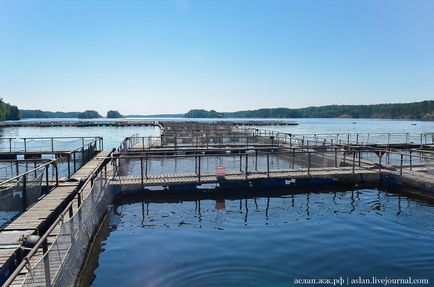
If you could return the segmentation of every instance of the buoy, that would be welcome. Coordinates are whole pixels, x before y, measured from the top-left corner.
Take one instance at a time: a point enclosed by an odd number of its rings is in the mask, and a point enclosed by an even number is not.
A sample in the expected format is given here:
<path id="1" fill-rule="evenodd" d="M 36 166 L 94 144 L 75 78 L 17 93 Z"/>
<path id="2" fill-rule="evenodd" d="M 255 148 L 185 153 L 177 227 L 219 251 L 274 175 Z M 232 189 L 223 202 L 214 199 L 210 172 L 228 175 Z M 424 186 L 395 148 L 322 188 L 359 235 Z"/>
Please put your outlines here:
<path id="1" fill-rule="evenodd" d="M 218 167 L 217 166 L 215 170 L 216 176 L 216 177 L 218 180 L 226 178 L 225 177 L 225 167 L 219 166 Z"/>
<path id="2" fill-rule="evenodd" d="M 26 248 L 32 248 L 37 244 L 41 237 L 37 235 L 30 235 L 25 238 L 23 245 Z"/>

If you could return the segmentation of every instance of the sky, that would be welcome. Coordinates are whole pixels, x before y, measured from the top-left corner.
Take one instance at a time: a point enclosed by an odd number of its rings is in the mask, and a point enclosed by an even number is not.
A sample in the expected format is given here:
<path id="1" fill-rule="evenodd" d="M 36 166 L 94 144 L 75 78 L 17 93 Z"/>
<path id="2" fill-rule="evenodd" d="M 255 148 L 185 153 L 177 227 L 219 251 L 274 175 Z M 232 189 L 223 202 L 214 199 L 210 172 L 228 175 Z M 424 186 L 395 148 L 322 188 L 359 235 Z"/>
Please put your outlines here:
<path id="1" fill-rule="evenodd" d="M 22 109 L 33 109 L 71 111 L 96 110 L 103 114 L 111 108 L 126 114 L 184 113 L 193 108 L 214 109 L 218 111 L 232 111 L 272 107 L 286 107 L 291 108 L 332 104 L 363 104 L 418 101 L 434 99 L 434 1 L 424 0 L 220 0 L 130 0 L 0 0 L 0 97 Z"/>

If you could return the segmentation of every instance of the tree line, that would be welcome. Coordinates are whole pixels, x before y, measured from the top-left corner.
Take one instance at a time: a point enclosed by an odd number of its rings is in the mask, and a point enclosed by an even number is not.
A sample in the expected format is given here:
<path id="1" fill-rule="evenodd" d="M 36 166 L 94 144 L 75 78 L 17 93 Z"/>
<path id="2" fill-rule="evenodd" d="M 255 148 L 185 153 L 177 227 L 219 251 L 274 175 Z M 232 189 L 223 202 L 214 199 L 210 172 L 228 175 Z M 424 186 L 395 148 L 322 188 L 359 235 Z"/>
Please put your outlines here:
<path id="1" fill-rule="evenodd" d="M 434 100 L 410 103 L 396 104 L 357 105 L 333 105 L 314 107 L 298 108 L 294 109 L 286 108 L 272 108 L 220 113 L 213 110 L 209 111 L 197 109 L 190 111 L 183 116 L 187 118 L 373 118 L 396 119 L 411 119 L 434 120 Z"/>
<path id="2" fill-rule="evenodd" d="M 0 121 L 11 120 L 18 120 L 20 119 L 20 115 L 18 107 L 14 105 L 8 104 L 10 103 L 5 103 L 1 97 L 0 102 Z"/>
<path id="3" fill-rule="evenodd" d="M 19 112 L 21 118 L 78 118 L 82 119 L 103 118 L 97 111 L 93 110 L 87 110 L 83 112 L 60 112 L 58 111 L 54 112 L 38 110 L 20 110 Z M 124 116 L 118 112 L 119 111 L 111 110 L 107 112 L 107 118 L 121 118 Z"/>

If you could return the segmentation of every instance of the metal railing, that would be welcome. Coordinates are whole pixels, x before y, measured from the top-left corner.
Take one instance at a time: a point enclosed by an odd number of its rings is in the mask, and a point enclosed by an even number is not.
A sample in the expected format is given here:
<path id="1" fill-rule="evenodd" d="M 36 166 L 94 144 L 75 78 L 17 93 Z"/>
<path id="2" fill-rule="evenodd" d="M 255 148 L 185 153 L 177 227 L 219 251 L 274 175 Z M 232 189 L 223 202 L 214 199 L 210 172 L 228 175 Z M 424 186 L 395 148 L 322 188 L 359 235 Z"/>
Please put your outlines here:
<path id="1" fill-rule="evenodd" d="M 398 171 L 401 176 L 404 169 L 424 171 L 434 170 L 434 157 L 425 155 L 417 154 L 417 152 L 407 153 L 392 150 L 356 147 L 347 149 L 336 146 L 321 150 L 295 148 L 265 149 L 251 148 L 247 147 L 238 153 L 229 153 L 205 154 L 199 150 L 196 154 L 180 154 L 160 155 L 156 154 L 128 155 L 117 154 L 114 159 L 115 175 L 139 177 L 143 188 L 146 184 L 146 180 L 159 176 L 163 178 L 168 177 L 181 177 L 183 173 L 187 173 L 189 177 L 194 176 L 199 184 L 204 175 L 214 175 L 217 167 L 224 167 L 228 175 L 243 175 L 246 179 L 257 174 L 261 174 L 267 177 L 277 173 L 297 171 L 309 176 L 313 171 L 322 170 L 338 172 L 344 170 L 350 169 L 353 174 L 359 169 L 371 170 L 380 172 L 383 170 Z"/>
<path id="2" fill-rule="evenodd" d="M 236 130 L 243 132 L 249 131 L 254 135 L 265 137 L 272 137 L 275 141 L 283 144 L 296 145 L 333 145 L 354 144 L 358 145 L 381 144 L 434 144 L 434 133 L 419 133 L 415 134 L 409 133 L 328 133 L 306 134 L 287 133 L 255 128 L 245 128 L 241 127 Z"/>
<path id="3" fill-rule="evenodd" d="M 9 137 L 7 138 L 0 138 L 0 151 L 3 152 L 16 153 L 39 152 L 51 152 L 64 151 L 74 149 L 96 140 L 99 140 L 101 147 L 100 145 L 101 150 L 103 146 L 103 137 L 33 137 L 15 138 Z"/>
<path id="4" fill-rule="evenodd" d="M 109 181 L 110 176 L 107 173 L 107 164 L 110 160 L 109 156 L 94 170 L 84 183 L 82 183 L 71 200 L 64 209 L 31 249 L 7 279 L 3 286 L 10 286 L 17 278 L 26 267 L 28 276 L 27 276 L 23 285 L 32 285 L 34 280 L 44 286 L 64 286 L 61 282 L 70 284 L 75 278 L 60 278 L 61 274 L 65 274 L 66 269 L 71 269 L 66 276 L 70 276 L 70 273 L 78 273 L 81 263 L 82 258 L 85 254 L 87 246 L 92 235 L 99 222 L 98 218 L 102 213 L 106 211 L 107 205 L 103 203 L 101 198 L 105 196 L 104 188 Z M 30 264 L 31 260 L 41 248 L 44 255 L 36 264 Z M 54 241 L 49 248 L 48 240 L 49 236 L 52 236 L 56 228 L 61 229 Z M 85 189 L 90 185 L 90 191 L 84 196 Z M 74 213 L 74 206 L 78 207 Z M 92 216 L 96 212 L 97 216 Z"/>
<path id="5" fill-rule="evenodd" d="M 247 128 L 243 128 L 238 131 L 225 134 L 179 135 L 164 135 L 157 137 L 140 137 L 136 135 L 125 139 L 122 145 L 122 151 L 132 150 L 133 151 L 144 151 L 156 147 L 164 147 L 185 148 L 194 146 L 204 148 L 208 148 L 241 145 L 261 145 L 299 147 L 334 146 L 347 145 L 355 145 L 362 146 L 373 145 L 414 144 L 419 144 L 424 145 L 433 144 L 432 134 L 410 134 L 406 133 L 400 134 L 384 133 L 364 134 L 360 133 L 348 134 L 288 134 L 265 130 Z M 416 138 L 420 141 L 415 142 Z"/>
<path id="6" fill-rule="evenodd" d="M 0 198 L 2 198 L 2 204 L 0 204 L 0 210 L 11 210 L 13 206 L 7 206 L 9 201 L 7 199 L 14 203 L 14 206 L 18 206 L 16 203 L 20 197 L 22 204 L 18 210 L 24 211 L 35 202 L 36 202 L 42 194 L 40 189 L 39 192 L 33 192 L 32 185 L 40 182 L 41 186 L 46 188 L 59 186 L 60 177 L 71 177 L 79 168 L 92 159 L 102 146 L 99 138 L 97 138 L 81 147 L 63 154 L 58 158 L 51 160 L 33 160 L 34 164 L 40 163 L 33 168 L 0 182 Z M 22 161 L 17 161 L 15 166 L 17 174 L 20 171 L 18 163 Z M 27 193 L 31 192 L 31 196 Z M 25 160 L 27 163 L 29 160 Z"/>
<path id="7" fill-rule="evenodd" d="M 33 196 L 29 196 L 29 186 L 34 182 L 39 182 L 41 176 L 45 175 L 45 179 L 41 183 L 47 187 L 53 185 L 50 180 L 48 171 L 51 166 L 54 171 L 55 179 L 54 186 L 58 186 L 59 182 L 58 171 L 58 164 L 57 160 L 52 160 L 48 162 L 40 165 L 35 168 L 30 170 L 26 172 L 13 177 L 0 183 L 0 194 L 3 202 L 5 202 L 7 198 L 12 199 L 16 198 L 17 196 L 21 198 L 22 205 L 21 206 L 21 210 L 24 211 L 36 201 L 41 195 L 40 193 Z M 3 209 L 7 206 L 3 206 L 2 210 Z M 7 209 L 11 209 L 8 206 Z"/>

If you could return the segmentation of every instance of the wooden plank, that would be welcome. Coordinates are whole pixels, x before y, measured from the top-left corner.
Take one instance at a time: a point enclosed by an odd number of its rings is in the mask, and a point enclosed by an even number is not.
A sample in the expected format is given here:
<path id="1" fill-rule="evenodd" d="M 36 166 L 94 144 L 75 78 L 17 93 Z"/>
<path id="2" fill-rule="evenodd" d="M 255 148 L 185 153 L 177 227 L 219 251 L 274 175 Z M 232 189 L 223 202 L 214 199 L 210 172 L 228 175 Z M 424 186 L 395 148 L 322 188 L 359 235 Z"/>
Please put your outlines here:
<path id="1" fill-rule="evenodd" d="M 78 182 L 70 182 L 66 185 L 61 185 L 53 189 L 50 193 L 43 197 L 27 210 L 21 214 L 10 223 L 5 226 L 0 232 L 0 236 L 4 234 L 18 230 L 16 235 L 17 239 L 23 235 L 27 235 L 34 232 L 43 224 L 46 219 L 52 215 L 54 210 L 64 203 L 66 198 L 73 193 L 78 186 Z M 88 178 L 93 171 L 110 153 L 110 151 L 102 151 L 97 155 L 98 159 L 94 158 L 83 167 L 74 175 L 76 179 L 81 177 Z M 9 259 L 18 247 L 10 248 L 11 249 L 2 248 L 2 242 L 0 242 L 0 266 L 3 266 Z M 60 226 L 55 228 L 51 236 L 49 237 L 52 242 L 60 229 Z M 90 193 L 90 187 L 86 187 L 83 192 L 84 197 Z M 32 257 L 32 261 L 38 260 L 38 258 L 41 258 L 42 254 Z M 13 284 L 17 283 L 25 277 L 21 276 Z M 77 210 L 78 205 L 74 205 L 74 210 Z M 25 275 L 26 270 L 24 270 Z"/>

